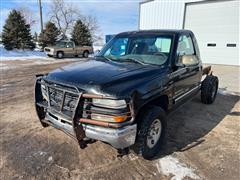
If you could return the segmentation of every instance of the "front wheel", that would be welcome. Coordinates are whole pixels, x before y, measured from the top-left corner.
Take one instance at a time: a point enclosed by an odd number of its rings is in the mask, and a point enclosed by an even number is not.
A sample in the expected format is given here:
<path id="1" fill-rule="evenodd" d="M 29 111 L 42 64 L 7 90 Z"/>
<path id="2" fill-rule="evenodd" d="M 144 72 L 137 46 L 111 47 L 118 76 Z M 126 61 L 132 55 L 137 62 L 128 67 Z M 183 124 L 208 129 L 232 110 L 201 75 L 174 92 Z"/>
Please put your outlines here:
<path id="1" fill-rule="evenodd" d="M 160 152 L 161 149 L 164 142 L 164 140 L 166 132 L 166 127 L 167 125 L 165 112 L 160 108 L 156 106 L 149 106 L 147 111 L 142 114 L 140 118 L 140 122 L 138 125 L 138 129 L 136 141 L 133 147 L 133 150 L 144 158 L 147 159 L 151 159 Z"/>
<path id="2" fill-rule="evenodd" d="M 61 52 L 57 52 L 57 58 L 62 59 L 64 57 L 64 53 L 60 51 Z"/>

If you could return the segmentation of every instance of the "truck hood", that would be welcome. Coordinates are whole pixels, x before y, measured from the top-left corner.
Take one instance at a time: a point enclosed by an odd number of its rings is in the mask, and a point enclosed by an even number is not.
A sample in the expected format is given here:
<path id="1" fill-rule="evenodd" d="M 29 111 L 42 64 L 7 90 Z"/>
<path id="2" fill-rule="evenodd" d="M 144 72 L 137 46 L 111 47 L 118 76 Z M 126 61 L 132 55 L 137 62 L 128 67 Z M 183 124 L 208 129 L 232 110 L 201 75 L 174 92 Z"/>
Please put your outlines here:
<path id="1" fill-rule="evenodd" d="M 74 85 L 87 91 L 94 92 L 99 92 L 99 93 L 108 91 L 109 94 L 115 94 L 118 92 L 112 92 L 115 91 L 122 92 L 120 91 L 124 89 L 129 89 L 129 87 L 138 82 L 142 82 L 150 79 L 157 75 L 160 75 L 161 68 L 158 66 L 144 65 L 133 63 L 118 63 L 118 62 L 103 60 L 105 61 L 93 60 L 89 60 L 89 61 L 74 63 L 60 68 L 53 71 L 48 74 L 47 78 L 50 82 L 52 80 L 56 82 L 60 82 L 68 84 Z M 119 87 L 122 83 L 124 86 Z M 118 87 L 117 89 L 112 87 Z"/>

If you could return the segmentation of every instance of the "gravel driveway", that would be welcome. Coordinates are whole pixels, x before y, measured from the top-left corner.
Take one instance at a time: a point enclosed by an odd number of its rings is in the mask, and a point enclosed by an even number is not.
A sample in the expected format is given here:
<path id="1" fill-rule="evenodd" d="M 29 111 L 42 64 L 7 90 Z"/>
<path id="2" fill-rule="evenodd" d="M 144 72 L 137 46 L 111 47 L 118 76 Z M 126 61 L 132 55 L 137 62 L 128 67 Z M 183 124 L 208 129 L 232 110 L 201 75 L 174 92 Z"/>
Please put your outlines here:
<path id="1" fill-rule="evenodd" d="M 131 154 L 118 159 L 116 150 L 106 144 L 99 142 L 88 145 L 88 148 L 81 150 L 75 141 L 67 136 L 63 133 L 51 127 L 46 128 L 42 128 L 35 114 L 33 92 L 35 79 L 34 75 L 40 73 L 45 73 L 51 70 L 69 63 L 73 61 L 65 61 L 57 61 L 53 63 L 38 64 L 27 61 L 18 61 L 4 62 L 7 68 L 3 68 L 0 73 L 1 77 L 0 98 L 1 96 L 0 109 L 0 141 L 1 145 L 0 152 L 1 157 L 0 164 L 1 179 L 114 179 L 217 179 L 221 180 L 226 179 L 236 180 L 240 178 L 240 148 L 239 143 L 240 133 L 240 107 L 239 96 L 235 95 L 226 95 L 218 94 L 217 98 L 214 104 L 210 105 L 205 105 L 201 104 L 199 95 L 178 109 L 169 116 L 168 127 L 167 142 L 162 153 L 152 161 L 148 161 Z"/>

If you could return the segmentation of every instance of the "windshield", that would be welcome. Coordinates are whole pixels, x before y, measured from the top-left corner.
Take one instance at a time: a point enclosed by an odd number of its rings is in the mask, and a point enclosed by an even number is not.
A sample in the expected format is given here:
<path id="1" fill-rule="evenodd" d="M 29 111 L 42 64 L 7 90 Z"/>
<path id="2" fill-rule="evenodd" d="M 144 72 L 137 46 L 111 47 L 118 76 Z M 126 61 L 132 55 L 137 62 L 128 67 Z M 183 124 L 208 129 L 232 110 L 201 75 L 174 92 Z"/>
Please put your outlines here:
<path id="1" fill-rule="evenodd" d="M 116 37 L 104 48 L 100 54 L 106 58 L 110 60 L 122 62 L 127 62 L 125 61 L 133 62 L 141 64 L 145 64 L 162 65 L 168 62 L 168 59 L 170 55 L 172 41 L 172 37 L 171 36 L 161 35 L 158 36 L 154 35 L 143 36 L 137 35 L 139 36 L 129 37 Z"/>

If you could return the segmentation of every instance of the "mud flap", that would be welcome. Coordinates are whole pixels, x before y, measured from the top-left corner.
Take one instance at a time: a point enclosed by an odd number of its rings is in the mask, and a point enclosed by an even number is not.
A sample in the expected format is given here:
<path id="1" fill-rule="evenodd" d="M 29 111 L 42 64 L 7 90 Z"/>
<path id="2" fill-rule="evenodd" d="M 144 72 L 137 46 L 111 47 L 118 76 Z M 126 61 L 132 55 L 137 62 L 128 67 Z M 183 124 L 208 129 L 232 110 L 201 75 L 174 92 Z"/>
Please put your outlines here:
<path id="1" fill-rule="evenodd" d="M 208 67 L 203 68 L 202 73 L 202 75 L 211 75 L 212 73 L 211 66 L 206 66 Z"/>

